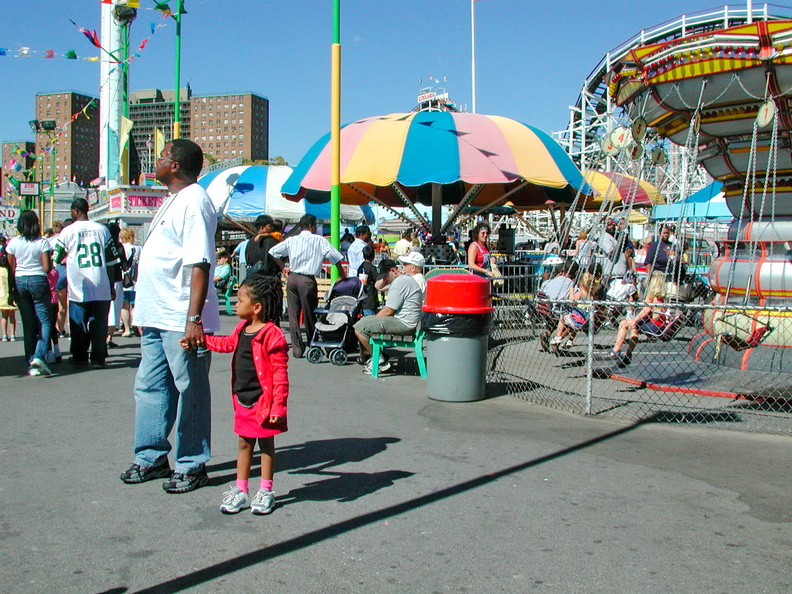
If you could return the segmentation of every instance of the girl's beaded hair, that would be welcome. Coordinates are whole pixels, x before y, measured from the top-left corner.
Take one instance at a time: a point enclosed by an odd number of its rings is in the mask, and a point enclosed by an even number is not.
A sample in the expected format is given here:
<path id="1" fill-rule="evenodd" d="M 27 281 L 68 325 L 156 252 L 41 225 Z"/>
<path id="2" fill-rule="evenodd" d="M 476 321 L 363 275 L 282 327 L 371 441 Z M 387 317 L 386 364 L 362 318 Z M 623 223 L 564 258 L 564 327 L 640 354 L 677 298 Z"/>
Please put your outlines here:
<path id="1" fill-rule="evenodd" d="M 258 273 L 253 273 L 246 278 L 242 285 L 247 287 L 252 302 L 261 304 L 263 309 L 262 314 L 263 321 L 270 321 L 278 325 L 280 324 L 283 298 L 281 281 L 277 278 Z"/>

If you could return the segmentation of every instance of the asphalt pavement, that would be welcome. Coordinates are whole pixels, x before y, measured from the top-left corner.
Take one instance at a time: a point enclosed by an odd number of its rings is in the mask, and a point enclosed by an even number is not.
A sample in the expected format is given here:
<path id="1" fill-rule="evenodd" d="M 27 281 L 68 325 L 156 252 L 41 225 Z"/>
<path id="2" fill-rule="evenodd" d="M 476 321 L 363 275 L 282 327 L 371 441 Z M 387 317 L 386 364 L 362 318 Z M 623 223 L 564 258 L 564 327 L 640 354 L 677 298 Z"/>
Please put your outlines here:
<path id="1" fill-rule="evenodd" d="M 789 592 L 792 587 L 792 438 L 654 423 L 633 425 L 561 413 L 506 396 L 468 404 L 430 401 L 411 354 L 401 350 L 395 371 L 372 380 L 354 363 L 341 367 L 295 359 L 290 365 L 289 432 L 276 438 L 276 509 L 271 516 L 223 515 L 218 510 L 224 489 L 234 481 L 237 438 L 233 435 L 230 396 L 230 355 L 212 355 L 213 449 L 208 486 L 184 495 L 166 495 L 159 480 L 137 485 L 124 485 L 117 477 L 133 461 L 134 376 L 139 357 L 138 339 L 115 338 L 121 347 L 112 351 L 106 369 L 89 370 L 60 363 L 51 378 L 26 377 L 21 342 L 0 344 L 0 590 L 11 592 L 473 592 Z M 230 331 L 236 319 L 223 317 L 224 330 Z M 454 369 L 431 369 L 429 373 L 454 373 Z"/>

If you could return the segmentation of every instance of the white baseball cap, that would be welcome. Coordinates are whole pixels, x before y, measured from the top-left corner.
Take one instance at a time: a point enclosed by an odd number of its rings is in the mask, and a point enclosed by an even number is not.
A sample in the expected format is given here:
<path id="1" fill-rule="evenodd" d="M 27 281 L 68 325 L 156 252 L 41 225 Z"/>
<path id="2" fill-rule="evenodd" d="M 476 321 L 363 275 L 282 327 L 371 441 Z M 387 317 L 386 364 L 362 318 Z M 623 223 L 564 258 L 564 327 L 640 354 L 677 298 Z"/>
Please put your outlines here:
<path id="1" fill-rule="evenodd" d="M 563 264 L 565 260 L 560 257 L 554 256 L 550 257 L 549 257 L 544 260 L 543 265 L 548 266 L 553 266 L 561 264 Z"/>
<path id="2" fill-rule="evenodd" d="M 411 251 L 406 255 L 398 257 L 400 261 L 407 264 L 412 264 L 422 268 L 425 264 L 425 259 L 423 255 L 416 251 Z"/>

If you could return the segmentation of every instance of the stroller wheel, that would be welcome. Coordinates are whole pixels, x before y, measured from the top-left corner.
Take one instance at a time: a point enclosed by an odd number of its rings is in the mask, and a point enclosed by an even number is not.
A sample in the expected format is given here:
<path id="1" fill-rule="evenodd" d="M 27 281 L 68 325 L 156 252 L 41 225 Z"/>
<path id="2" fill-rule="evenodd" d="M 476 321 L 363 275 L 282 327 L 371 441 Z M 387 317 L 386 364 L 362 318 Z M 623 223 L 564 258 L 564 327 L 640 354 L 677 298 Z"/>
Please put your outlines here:
<path id="1" fill-rule="evenodd" d="M 343 366 L 347 363 L 348 357 L 346 352 L 342 349 L 335 349 L 330 352 L 330 361 L 335 365 L 339 366 Z"/>
<path id="2" fill-rule="evenodd" d="M 318 363 L 322 360 L 323 354 L 322 350 L 318 347 L 310 347 L 306 352 L 306 358 L 309 362 L 313 364 Z"/>

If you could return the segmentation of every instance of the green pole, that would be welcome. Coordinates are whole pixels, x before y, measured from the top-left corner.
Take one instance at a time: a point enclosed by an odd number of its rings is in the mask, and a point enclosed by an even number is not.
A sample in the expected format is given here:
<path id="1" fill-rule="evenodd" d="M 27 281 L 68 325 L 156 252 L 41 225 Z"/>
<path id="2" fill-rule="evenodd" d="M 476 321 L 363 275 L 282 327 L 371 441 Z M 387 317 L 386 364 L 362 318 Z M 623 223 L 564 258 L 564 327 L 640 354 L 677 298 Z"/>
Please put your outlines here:
<path id="1" fill-rule="evenodd" d="M 340 244 L 340 102 L 341 68 L 340 21 L 340 0 L 333 0 L 333 42 L 331 52 L 331 242 L 337 249 Z M 334 266 L 331 270 L 331 278 L 334 282 L 339 274 Z M 356 271 L 349 271 L 351 275 Z"/>
<path id="2" fill-rule="evenodd" d="M 177 14 L 175 15 L 176 25 L 176 38 L 175 61 L 175 87 L 174 108 L 173 139 L 181 138 L 180 134 L 181 130 L 180 122 L 180 64 L 181 42 L 181 21 L 183 9 L 183 0 L 177 0 Z"/>

